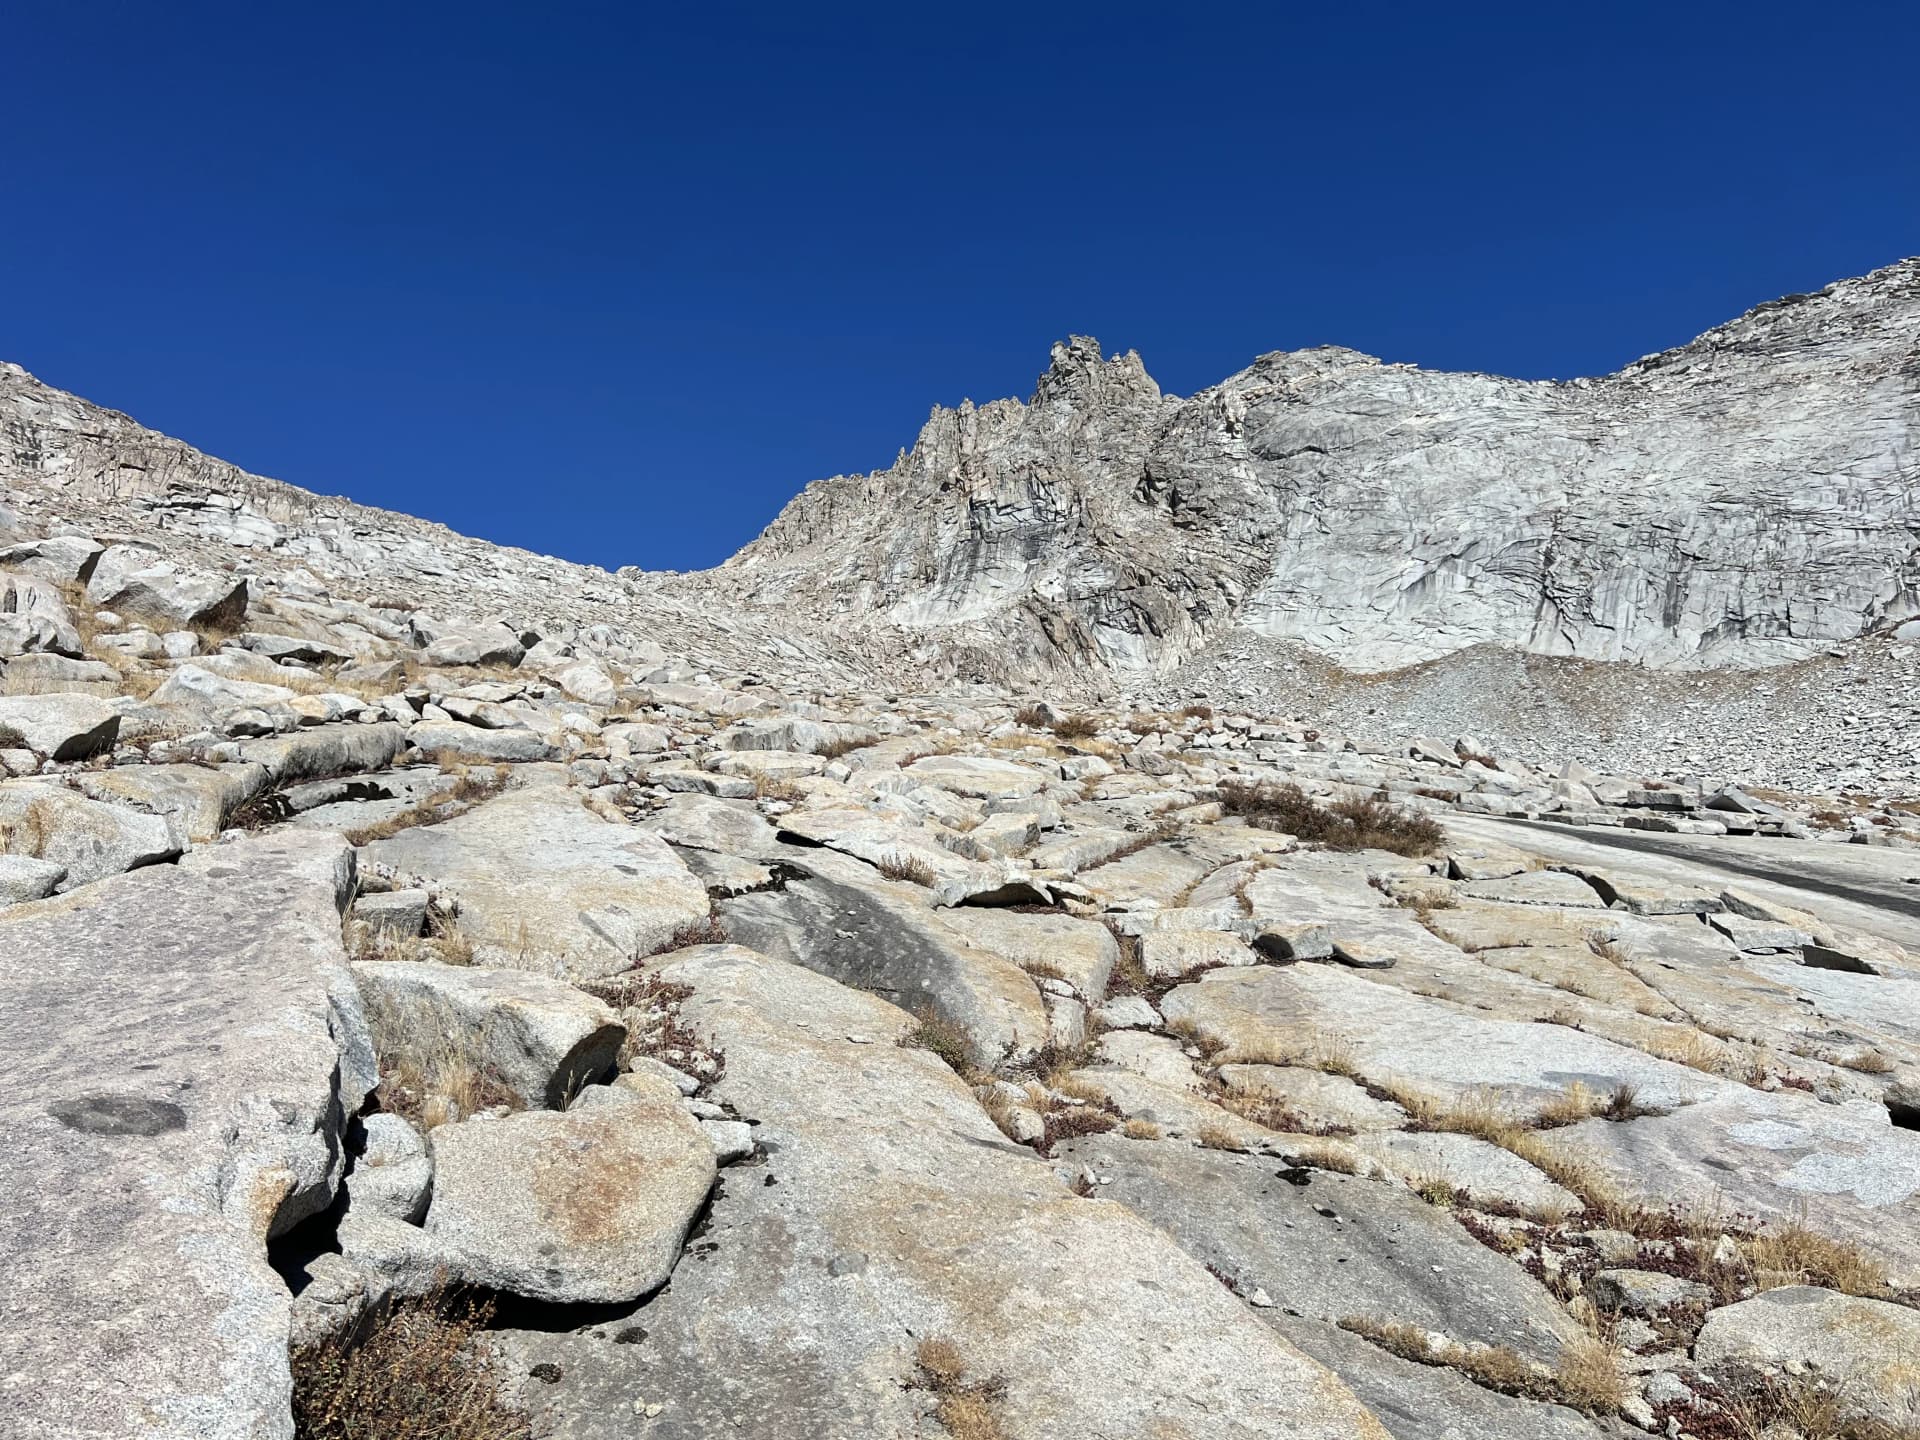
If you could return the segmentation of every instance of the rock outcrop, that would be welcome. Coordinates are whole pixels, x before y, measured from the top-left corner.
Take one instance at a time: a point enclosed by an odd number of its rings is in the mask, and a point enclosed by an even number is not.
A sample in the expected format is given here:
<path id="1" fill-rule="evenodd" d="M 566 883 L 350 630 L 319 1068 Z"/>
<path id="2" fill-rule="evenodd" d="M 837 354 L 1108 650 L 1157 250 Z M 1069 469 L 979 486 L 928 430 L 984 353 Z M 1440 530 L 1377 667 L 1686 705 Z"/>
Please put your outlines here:
<path id="1" fill-rule="evenodd" d="M 794 605 L 827 619 L 881 618 L 921 638 L 919 654 L 998 679 L 1080 667 L 1162 674 L 1201 648 L 1242 634 L 1295 641 L 1353 671 L 1397 669 L 1478 645 L 1659 667 L 1776 664 L 1920 616 L 1920 367 L 1920 261 L 1910 260 L 1810 295 L 1770 302 L 1682 347 L 1598 378 L 1542 383 L 1426 371 L 1338 348 L 1275 353 L 1186 401 L 1162 394 L 1133 352 L 1108 360 L 1083 337 L 1059 345 L 1031 400 L 935 410 L 912 449 L 887 470 L 816 482 L 719 573 L 729 592 L 756 606 Z"/>

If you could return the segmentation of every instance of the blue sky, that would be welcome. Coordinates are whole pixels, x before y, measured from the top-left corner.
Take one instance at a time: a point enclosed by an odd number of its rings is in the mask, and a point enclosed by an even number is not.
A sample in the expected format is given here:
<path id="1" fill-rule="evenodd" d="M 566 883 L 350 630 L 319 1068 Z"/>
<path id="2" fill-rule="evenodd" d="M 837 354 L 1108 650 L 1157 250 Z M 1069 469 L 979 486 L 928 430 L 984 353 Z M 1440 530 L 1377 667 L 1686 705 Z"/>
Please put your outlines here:
<path id="1" fill-rule="evenodd" d="M 1339 342 L 1404 362 L 1532 376 L 1596 373 L 1689 337 L 1757 302 L 1920 253 L 1920 5 L 1873 4 L 808 6 L 115 4 L 14 6 L 0 48 L 0 357 L 251 469 L 580 561 L 685 568 L 715 563 L 748 539 L 810 478 L 887 465 L 935 404 L 1029 394 L 1053 340 L 1073 331 L 1139 350 L 1163 387 L 1189 394 L 1273 349 Z"/>

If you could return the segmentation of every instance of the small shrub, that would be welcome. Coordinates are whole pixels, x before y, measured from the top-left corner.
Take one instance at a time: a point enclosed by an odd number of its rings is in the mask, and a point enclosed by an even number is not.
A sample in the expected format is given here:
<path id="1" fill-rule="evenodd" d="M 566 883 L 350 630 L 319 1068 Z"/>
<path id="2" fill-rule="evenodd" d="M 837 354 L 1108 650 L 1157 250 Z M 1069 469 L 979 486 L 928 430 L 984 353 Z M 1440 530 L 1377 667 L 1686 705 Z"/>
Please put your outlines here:
<path id="1" fill-rule="evenodd" d="M 454 1301 L 438 1290 L 423 1299 L 402 1301 L 357 1345 L 342 1335 L 295 1352 L 292 1357 L 294 1435 L 302 1440 L 533 1440 L 529 1417 L 505 1403 L 500 1383 L 500 1367 L 483 1332 L 493 1316 L 490 1302 Z"/>
<path id="2" fill-rule="evenodd" d="M 1444 842 L 1444 830 L 1429 817 L 1396 807 L 1380 795 L 1321 803 L 1310 798 L 1296 784 L 1228 782 L 1220 787 L 1221 802 L 1227 813 L 1244 817 L 1252 825 L 1294 835 L 1297 839 L 1333 850 L 1381 849 L 1412 857 L 1433 853 Z"/>
<path id="3" fill-rule="evenodd" d="M 1212 706 L 1202 703 L 1193 703 L 1182 707 L 1178 713 L 1183 718 L 1210 721 L 1214 718 L 1214 711 Z"/>
<path id="4" fill-rule="evenodd" d="M 1865 1051 L 1840 1057 L 1833 1062 L 1838 1066 L 1866 1074 L 1881 1075 L 1892 1073 L 1896 1067 L 1894 1062 L 1882 1052 L 1870 1049 Z"/>
<path id="5" fill-rule="evenodd" d="M 1050 722 L 1049 712 L 1040 705 L 1028 705 L 1016 710 L 1013 716 L 1014 723 L 1028 729 L 1046 729 Z"/>
<path id="6" fill-rule="evenodd" d="M 1062 739 L 1081 739 L 1090 738 L 1097 734 L 1100 728 L 1099 722 L 1090 716 L 1078 713 L 1065 716 L 1055 722 L 1051 728 L 1056 737 Z"/>
<path id="7" fill-rule="evenodd" d="M 0 724 L 0 749 L 18 749 L 27 748 L 24 735 L 14 726 L 7 724 Z"/>
<path id="8" fill-rule="evenodd" d="M 1140 1118 L 1128 1119 L 1121 1128 L 1121 1132 L 1126 1138 L 1140 1140 L 1159 1140 L 1164 1135 L 1161 1127 L 1153 1122 Z"/>
<path id="9" fill-rule="evenodd" d="M 866 747 L 870 742 L 850 737 L 838 737 L 827 741 L 817 747 L 813 753 L 824 759 L 836 759 L 854 751 Z"/>

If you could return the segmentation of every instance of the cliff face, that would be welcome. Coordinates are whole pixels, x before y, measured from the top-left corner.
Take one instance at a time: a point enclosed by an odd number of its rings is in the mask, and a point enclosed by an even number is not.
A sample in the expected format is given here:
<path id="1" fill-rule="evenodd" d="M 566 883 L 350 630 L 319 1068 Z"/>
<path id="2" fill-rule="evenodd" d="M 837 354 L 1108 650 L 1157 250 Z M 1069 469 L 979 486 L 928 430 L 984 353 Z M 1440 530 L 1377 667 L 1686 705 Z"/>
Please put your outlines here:
<path id="1" fill-rule="evenodd" d="M 1060 344 L 1031 401 L 935 410 L 913 448 L 887 471 L 816 482 L 711 580 L 751 606 L 781 605 L 822 619 L 883 621 L 919 634 L 922 653 L 1012 677 L 1061 669 L 1159 673 L 1235 630 L 1302 642 L 1351 670 L 1391 669 L 1478 645 L 1665 667 L 1762 665 L 1796 659 L 1920 613 L 1920 260 L 1909 260 L 1815 294 L 1768 303 L 1684 346 L 1600 378 L 1548 383 L 1426 371 L 1335 348 L 1272 355 L 1187 401 L 1163 395 L 1132 354 L 1104 361 L 1092 340 Z"/>

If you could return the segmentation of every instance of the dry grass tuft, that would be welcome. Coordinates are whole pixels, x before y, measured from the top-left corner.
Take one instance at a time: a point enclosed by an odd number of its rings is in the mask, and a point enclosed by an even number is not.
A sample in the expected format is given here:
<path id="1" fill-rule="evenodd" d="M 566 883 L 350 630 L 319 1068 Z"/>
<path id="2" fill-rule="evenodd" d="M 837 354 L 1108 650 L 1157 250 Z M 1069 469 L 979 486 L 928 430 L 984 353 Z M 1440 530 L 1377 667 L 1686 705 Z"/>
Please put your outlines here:
<path id="1" fill-rule="evenodd" d="M 1203 1148 L 1231 1151 L 1242 1151 L 1246 1148 L 1237 1134 L 1227 1126 L 1210 1121 L 1201 1125 L 1196 1136 L 1197 1143 Z"/>
<path id="2" fill-rule="evenodd" d="M 1390 804 L 1383 794 L 1319 803 L 1293 783 L 1261 783 L 1227 782 L 1219 790 L 1225 812 L 1245 818 L 1252 825 L 1294 835 L 1297 839 L 1335 850 L 1381 849 L 1408 856 L 1422 856 L 1436 851 L 1444 841 L 1443 828 L 1431 818 Z"/>
<path id="3" fill-rule="evenodd" d="M 598 979 L 578 982 L 579 987 L 619 1010 L 628 1032 L 620 1053 L 621 1068 L 632 1069 L 639 1058 L 653 1058 L 710 1084 L 725 1072 L 726 1054 L 702 1036 L 682 1016 L 681 1007 L 694 993 L 691 987 L 638 969 Z"/>
<path id="4" fill-rule="evenodd" d="M 913 1029 L 901 1037 L 898 1043 L 901 1047 L 922 1049 L 932 1053 L 969 1084 L 980 1084 L 987 1078 L 974 1063 L 972 1041 L 963 1027 L 929 1010 L 924 1010 L 916 1013 L 917 1023 Z"/>
<path id="5" fill-rule="evenodd" d="M 1555 1369 L 1549 1370 L 1506 1347 L 1468 1345 L 1449 1339 L 1432 1337 L 1425 1329 L 1404 1323 L 1351 1316 L 1337 1322 L 1343 1328 L 1404 1359 L 1418 1363 L 1454 1369 L 1475 1383 L 1500 1393 L 1571 1406 L 1591 1415 L 1613 1414 L 1630 1395 L 1617 1351 L 1595 1339 L 1581 1338 L 1567 1344 Z"/>
<path id="6" fill-rule="evenodd" d="M 292 1357 L 294 1434 L 297 1440 L 533 1440 L 529 1418 L 503 1399 L 501 1366 L 483 1332 L 493 1316 L 490 1302 L 452 1300 L 441 1290 L 423 1298 L 400 1302 L 359 1344 L 342 1335 L 295 1352 Z"/>
<path id="7" fill-rule="evenodd" d="M 1160 1140 L 1163 1136 L 1162 1128 L 1153 1122 L 1144 1119 L 1137 1118 L 1127 1120 L 1121 1128 L 1121 1133 L 1127 1138 L 1139 1140 Z"/>
<path id="8" fill-rule="evenodd" d="M 921 1341 L 916 1350 L 916 1374 L 912 1383 L 933 1393 L 935 1400 L 935 1417 L 954 1440 L 1005 1440 L 1006 1434 L 998 1419 L 998 1407 L 1006 1392 L 1005 1380 L 997 1376 L 979 1381 L 968 1381 L 966 1364 L 957 1346 L 949 1339 L 935 1337 Z"/>
<path id="9" fill-rule="evenodd" d="M 917 855 L 885 855 L 876 863 L 876 867 L 882 876 L 890 880 L 907 882 L 928 888 L 934 887 L 938 877 L 929 863 Z"/>
<path id="10" fill-rule="evenodd" d="M 791 804 L 798 804 L 806 798 L 806 792 L 791 780 L 781 777 L 764 774 L 757 774 L 751 778 L 756 799 L 785 802 Z"/>

